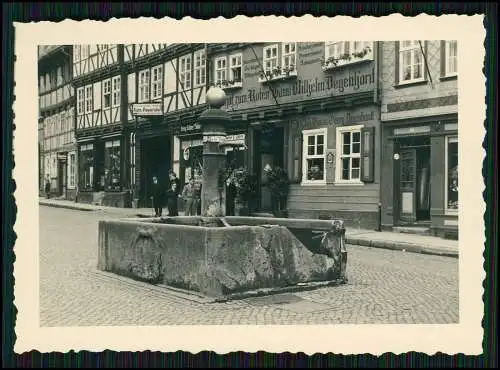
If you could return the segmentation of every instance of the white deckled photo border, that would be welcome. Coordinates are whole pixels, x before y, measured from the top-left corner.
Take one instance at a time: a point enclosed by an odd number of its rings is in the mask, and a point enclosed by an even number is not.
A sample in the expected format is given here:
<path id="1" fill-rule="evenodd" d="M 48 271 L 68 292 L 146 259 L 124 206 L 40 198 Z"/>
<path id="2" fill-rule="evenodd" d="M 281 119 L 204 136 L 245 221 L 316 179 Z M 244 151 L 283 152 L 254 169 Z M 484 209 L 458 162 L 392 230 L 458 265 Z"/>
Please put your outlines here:
<path id="1" fill-rule="evenodd" d="M 273 16 L 253 17 L 238 16 L 232 19 L 197 20 L 189 17 L 182 19 L 113 19 L 107 22 L 66 20 L 61 22 L 15 23 L 15 30 L 15 127 L 13 148 L 15 164 L 13 175 L 16 185 L 15 197 L 17 208 L 14 275 L 15 279 L 14 295 L 17 311 L 15 353 L 35 350 L 42 352 L 79 350 L 154 351 L 170 352 L 179 350 L 195 353 L 205 350 L 212 350 L 221 354 L 239 350 L 249 352 L 264 351 L 276 353 L 289 352 L 352 354 L 369 353 L 376 355 L 387 352 L 400 353 L 411 351 L 433 354 L 437 352 L 476 355 L 482 353 L 483 283 L 485 277 L 483 252 L 485 240 L 484 214 L 486 207 L 483 197 L 484 185 L 482 166 L 485 155 L 482 145 L 484 137 L 486 78 L 483 73 L 485 29 L 482 15 L 469 16 L 445 15 L 437 17 L 423 14 L 412 18 L 395 14 L 384 17 L 365 16 L 358 18 L 340 16 L 331 18 L 307 16 L 286 18 Z M 311 325 L 255 326 L 179 326 L 77 327 L 40 327 L 39 321 L 38 212 L 37 134 L 38 110 L 37 79 L 37 45 L 46 44 L 109 43 L 190 42 L 292 41 L 301 42 L 329 39 L 324 35 L 340 35 L 353 39 L 394 40 L 395 36 L 399 39 L 458 40 L 460 74 L 459 85 L 459 151 L 461 192 L 459 226 L 460 323 L 444 325 Z"/>

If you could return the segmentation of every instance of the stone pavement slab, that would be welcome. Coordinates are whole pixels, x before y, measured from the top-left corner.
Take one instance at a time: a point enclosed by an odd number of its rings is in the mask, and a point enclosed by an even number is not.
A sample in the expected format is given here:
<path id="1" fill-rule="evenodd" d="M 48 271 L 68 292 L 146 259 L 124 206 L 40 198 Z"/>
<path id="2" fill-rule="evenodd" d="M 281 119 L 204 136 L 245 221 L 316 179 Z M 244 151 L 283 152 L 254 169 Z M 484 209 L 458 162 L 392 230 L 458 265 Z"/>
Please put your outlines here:
<path id="1" fill-rule="evenodd" d="M 456 240 L 450 240 L 438 237 L 414 234 L 370 230 L 353 228 L 347 228 L 346 233 L 346 243 L 354 245 L 377 248 L 396 250 L 407 252 L 419 253 L 459 258 L 459 242 Z M 123 217 L 152 216 L 152 210 L 149 208 L 121 208 L 81 203 L 65 200 L 39 198 L 39 205 L 85 211 L 103 211 L 117 213 Z"/>

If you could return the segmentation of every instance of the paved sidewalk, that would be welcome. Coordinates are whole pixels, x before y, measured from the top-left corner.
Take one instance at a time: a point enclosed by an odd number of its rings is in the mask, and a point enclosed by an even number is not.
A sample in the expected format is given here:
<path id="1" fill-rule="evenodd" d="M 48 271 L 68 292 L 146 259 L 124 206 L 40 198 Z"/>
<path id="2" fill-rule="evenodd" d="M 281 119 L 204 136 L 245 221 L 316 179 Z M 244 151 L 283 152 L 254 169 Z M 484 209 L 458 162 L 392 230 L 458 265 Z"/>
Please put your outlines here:
<path id="1" fill-rule="evenodd" d="M 437 255 L 452 257 L 458 257 L 459 253 L 459 245 L 457 240 L 450 240 L 437 237 L 384 231 L 382 232 L 371 230 L 352 228 L 347 228 L 346 233 L 346 242 L 349 244 L 375 248 L 398 250 L 409 252 Z M 39 198 L 39 205 L 85 211 L 106 211 L 119 214 L 125 217 L 135 216 L 139 215 L 144 216 L 152 216 L 152 212 L 151 208 L 121 208 L 79 203 L 67 200 Z"/>

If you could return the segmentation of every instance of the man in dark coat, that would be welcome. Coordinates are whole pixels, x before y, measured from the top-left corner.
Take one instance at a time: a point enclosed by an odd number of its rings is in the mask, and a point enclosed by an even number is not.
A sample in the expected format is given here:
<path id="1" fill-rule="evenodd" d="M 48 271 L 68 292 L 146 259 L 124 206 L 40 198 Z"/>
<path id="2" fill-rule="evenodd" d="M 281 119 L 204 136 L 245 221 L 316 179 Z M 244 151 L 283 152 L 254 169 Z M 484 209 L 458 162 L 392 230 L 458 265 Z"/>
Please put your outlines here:
<path id="1" fill-rule="evenodd" d="M 178 200 L 181 190 L 181 186 L 180 181 L 177 176 L 173 171 L 170 171 L 169 176 L 170 179 L 169 188 L 167 191 L 167 205 L 169 213 L 169 216 L 178 216 Z"/>
<path id="2" fill-rule="evenodd" d="M 162 213 L 164 197 L 164 190 L 160 184 L 157 177 L 155 175 L 153 178 L 152 190 L 152 194 L 153 206 L 155 214 L 155 217 L 161 217 Z"/>

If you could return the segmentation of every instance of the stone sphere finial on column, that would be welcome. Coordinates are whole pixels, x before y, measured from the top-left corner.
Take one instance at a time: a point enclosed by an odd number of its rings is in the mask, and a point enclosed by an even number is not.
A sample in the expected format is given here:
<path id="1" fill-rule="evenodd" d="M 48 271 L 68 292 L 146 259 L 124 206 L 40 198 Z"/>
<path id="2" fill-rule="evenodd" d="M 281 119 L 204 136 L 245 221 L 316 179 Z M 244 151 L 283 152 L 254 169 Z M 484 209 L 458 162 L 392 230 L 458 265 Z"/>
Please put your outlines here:
<path id="1" fill-rule="evenodd" d="M 215 86 L 211 86 L 206 95 L 206 101 L 210 108 L 218 108 L 222 107 L 225 103 L 227 99 L 227 97 L 223 89 L 220 88 Z"/>

